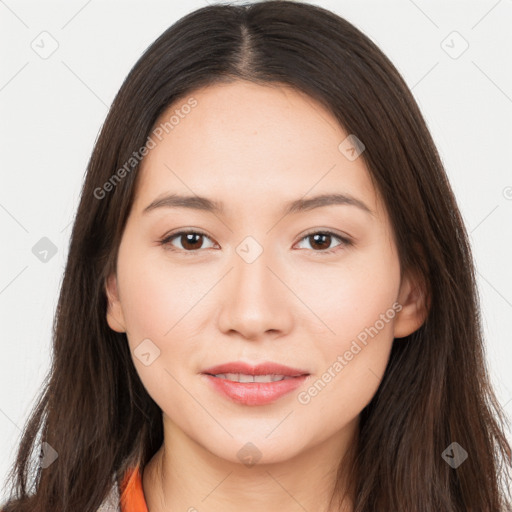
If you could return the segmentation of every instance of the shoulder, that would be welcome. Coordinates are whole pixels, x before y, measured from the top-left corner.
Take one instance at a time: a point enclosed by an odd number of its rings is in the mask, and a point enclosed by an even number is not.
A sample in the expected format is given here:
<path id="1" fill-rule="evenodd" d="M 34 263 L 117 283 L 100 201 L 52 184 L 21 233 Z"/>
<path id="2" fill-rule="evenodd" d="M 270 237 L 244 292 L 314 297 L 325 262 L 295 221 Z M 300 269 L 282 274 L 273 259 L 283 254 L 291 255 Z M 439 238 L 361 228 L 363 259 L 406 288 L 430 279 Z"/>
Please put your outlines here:
<path id="1" fill-rule="evenodd" d="M 97 512 L 121 512 L 120 501 L 120 494 L 119 483 L 114 479 L 111 486 L 110 490 L 107 496 L 100 506 L 97 510 Z"/>
<path id="2" fill-rule="evenodd" d="M 104 500 L 96 512 L 148 512 L 147 506 L 142 485 L 142 473 L 140 465 L 127 467 L 120 480 L 113 478 L 109 492 Z"/>

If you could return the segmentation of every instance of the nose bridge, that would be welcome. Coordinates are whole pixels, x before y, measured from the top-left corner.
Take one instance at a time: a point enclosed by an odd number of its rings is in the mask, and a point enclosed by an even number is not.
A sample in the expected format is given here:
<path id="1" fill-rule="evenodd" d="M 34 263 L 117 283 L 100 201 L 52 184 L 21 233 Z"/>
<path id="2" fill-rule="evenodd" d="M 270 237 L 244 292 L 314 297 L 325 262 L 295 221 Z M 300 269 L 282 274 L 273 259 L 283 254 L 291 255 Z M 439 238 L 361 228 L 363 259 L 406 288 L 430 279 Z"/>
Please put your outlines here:
<path id="1" fill-rule="evenodd" d="M 269 330 L 283 331 L 289 327 L 291 318 L 291 308 L 285 306 L 287 302 L 286 294 L 290 293 L 276 276 L 279 272 L 279 264 L 276 251 L 262 243 L 253 236 L 248 235 L 236 246 L 233 255 L 233 268 L 231 274 L 229 289 L 221 313 L 221 328 L 225 330 L 236 330 L 247 337 L 256 338 Z"/>
<path id="2" fill-rule="evenodd" d="M 234 275 L 235 287 L 240 293 L 244 293 L 254 297 L 258 300 L 270 300 L 268 296 L 270 291 L 274 291 L 275 283 L 270 282 L 275 278 L 269 268 L 276 267 L 276 262 L 275 253 L 268 243 L 259 240 L 254 236 L 248 235 L 235 247 L 234 262 Z"/>

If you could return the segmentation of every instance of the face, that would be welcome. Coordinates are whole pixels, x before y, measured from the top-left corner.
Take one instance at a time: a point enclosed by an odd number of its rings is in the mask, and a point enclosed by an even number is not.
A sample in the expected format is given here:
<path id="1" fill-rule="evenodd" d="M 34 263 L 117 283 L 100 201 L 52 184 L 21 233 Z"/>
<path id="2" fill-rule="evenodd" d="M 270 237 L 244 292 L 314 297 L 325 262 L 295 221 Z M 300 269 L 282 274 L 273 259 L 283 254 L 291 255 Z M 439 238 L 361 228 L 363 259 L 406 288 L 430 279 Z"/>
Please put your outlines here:
<path id="1" fill-rule="evenodd" d="M 239 463 L 239 450 L 249 442 L 258 448 L 261 463 L 283 461 L 349 430 L 378 389 L 394 340 L 415 331 L 421 323 L 413 281 L 407 276 L 400 280 L 400 266 L 390 221 L 361 157 L 355 157 L 345 133 L 331 114 L 311 98 L 288 87 L 235 82 L 200 89 L 167 110 L 155 126 L 166 121 L 178 110 L 171 129 L 154 131 L 153 142 L 141 165 L 136 197 L 120 244 L 116 272 L 107 281 L 109 327 L 119 332 L 126 332 L 133 360 L 145 388 L 163 411 L 165 427 L 180 431 L 216 456 Z M 278 397 L 271 391 L 288 384 L 244 384 L 261 390 L 240 399 L 240 384 L 227 384 L 228 396 L 216 386 L 222 378 L 201 373 L 216 365 L 239 361 L 252 365 L 270 361 L 300 370 L 308 376 L 290 379 L 294 388 Z M 341 203 L 309 202 L 318 195 L 345 195 Z M 195 197 L 195 202 L 159 201 L 169 195 Z M 197 197 L 208 199 L 220 209 L 212 209 Z M 299 199 L 302 203 L 291 211 L 286 208 Z"/>

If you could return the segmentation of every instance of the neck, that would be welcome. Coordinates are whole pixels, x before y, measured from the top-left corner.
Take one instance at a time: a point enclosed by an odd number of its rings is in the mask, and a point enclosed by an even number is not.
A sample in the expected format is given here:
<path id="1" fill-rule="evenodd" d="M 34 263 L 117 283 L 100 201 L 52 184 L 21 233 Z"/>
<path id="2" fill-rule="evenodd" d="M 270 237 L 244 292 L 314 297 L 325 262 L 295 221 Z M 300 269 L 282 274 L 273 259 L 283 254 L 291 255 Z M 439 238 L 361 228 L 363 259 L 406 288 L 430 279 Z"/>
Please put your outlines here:
<path id="1" fill-rule="evenodd" d="M 212 512 L 232 512 L 242 510 L 246 512 L 267 512 L 274 509 L 283 512 L 302 510 L 320 512 L 353 512 L 352 498 L 347 498 L 343 508 L 338 505 L 329 506 L 338 476 L 336 472 L 345 453 L 349 458 L 348 448 L 356 442 L 357 420 L 336 435 L 288 459 L 271 463 L 249 465 L 224 459 L 198 444 L 168 420 L 163 444 L 143 470 L 142 482 L 148 509 L 152 512 L 173 512 L 180 510 L 191 512 L 205 511 Z M 344 479 L 338 488 L 341 494 L 348 493 L 348 482 Z"/>

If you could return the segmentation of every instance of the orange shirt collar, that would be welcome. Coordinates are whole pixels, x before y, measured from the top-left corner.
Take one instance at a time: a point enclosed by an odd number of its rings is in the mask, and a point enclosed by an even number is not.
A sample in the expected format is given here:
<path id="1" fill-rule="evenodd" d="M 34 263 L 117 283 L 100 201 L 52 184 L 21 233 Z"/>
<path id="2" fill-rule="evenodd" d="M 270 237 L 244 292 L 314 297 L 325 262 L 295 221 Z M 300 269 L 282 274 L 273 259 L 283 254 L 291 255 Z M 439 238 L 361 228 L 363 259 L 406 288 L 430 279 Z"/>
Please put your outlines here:
<path id="1" fill-rule="evenodd" d="M 146 503 L 142 485 L 142 477 L 139 465 L 126 471 L 121 484 L 121 512 L 149 512 Z"/>

